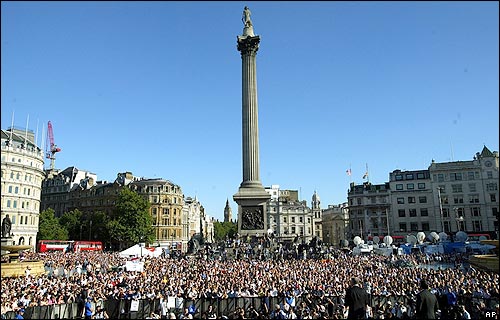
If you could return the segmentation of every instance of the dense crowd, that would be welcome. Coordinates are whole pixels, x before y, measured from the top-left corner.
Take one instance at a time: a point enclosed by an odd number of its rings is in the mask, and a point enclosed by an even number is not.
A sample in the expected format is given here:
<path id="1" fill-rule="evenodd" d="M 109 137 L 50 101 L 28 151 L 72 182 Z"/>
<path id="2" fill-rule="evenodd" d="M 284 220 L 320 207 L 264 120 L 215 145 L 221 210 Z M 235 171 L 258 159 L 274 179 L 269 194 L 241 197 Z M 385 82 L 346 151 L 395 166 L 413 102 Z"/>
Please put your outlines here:
<path id="1" fill-rule="evenodd" d="M 66 253 L 28 253 L 22 258 L 26 261 L 40 259 L 45 262 L 47 273 L 39 276 L 32 275 L 28 269 L 23 277 L 1 279 L 1 315 L 9 311 L 16 311 L 22 308 L 85 301 L 89 296 L 97 308 L 107 299 L 159 299 L 163 301 L 168 297 L 177 297 L 189 300 L 204 298 L 221 299 L 236 297 L 282 297 L 284 303 L 276 305 L 266 305 L 261 310 L 239 308 L 235 313 L 224 315 L 208 310 L 183 310 L 175 317 L 182 318 L 204 318 L 217 317 L 240 318 L 296 318 L 307 319 L 344 318 L 343 297 L 351 279 L 355 277 L 362 279 L 365 288 L 371 296 L 404 297 L 410 302 L 419 291 L 419 279 L 426 279 L 435 294 L 439 296 L 455 296 L 455 301 L 449 304 L 459 306 L 461 297 L 487 299 L 492 298 L 499 299 L 499 274 L 467 267 L 462 264 L 463 256 L 438 254 L 433 256 L 407 255 L 396 258 L 405 260 L 415 265 L 430 264 L 434 261 L 454 262 L 455 267 L 445 268 L 401 268 L 394 264 L 396 257 L 372 256 L 354 256 L 335 249 L 327 259 L 258 259 L 242 256 L 238 260 L 206 255 L 195 257 L 180 256 L 175 258 L 168 257 L 144 258 L 144 272 L 127 272 L 122 268 L 128 258 L 121 258 L 118 253 L 94 252 Z M 366 317 L 375 318 L 409 318 L 414 316 L 412 304 L 400 305 L 372 305 Z M 162 308 L 158 316 L 169 318 L 172 310 Z M 485 307 L 478 304 L 478 310 Z"/>

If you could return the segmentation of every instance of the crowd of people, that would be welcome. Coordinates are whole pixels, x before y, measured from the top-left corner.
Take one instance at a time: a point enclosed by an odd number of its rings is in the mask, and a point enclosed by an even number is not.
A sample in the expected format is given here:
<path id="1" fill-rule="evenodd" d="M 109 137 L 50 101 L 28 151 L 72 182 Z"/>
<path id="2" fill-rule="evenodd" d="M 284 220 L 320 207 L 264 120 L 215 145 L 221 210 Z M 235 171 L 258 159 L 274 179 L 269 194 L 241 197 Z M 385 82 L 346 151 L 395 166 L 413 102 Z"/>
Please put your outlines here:
<path id="1" fill-rule="evenodd" d="M 430 291 L 438 297 L 441 312 L 480 313 L 489 310 L 481 301 L 492 298 L 498 301 L 499 293 L 499 274 L 464 266 L 460 263 L 451 268 L 401 268 L 392 263 L 396 259 L 405 259 L 416 265 L 438 261 L 463 261 L 463 256 L 440 255 L 423 258 L 419 255 L 390 256 L 354 256 L 339 250 L 333 250 L 327 259 L 258 259 L 242 255 L 238 259 L 204 254 L 196 257 L 182 255 L 175 258 L 163 256 L 155 258 L 143 257 L 144 268 L 142 272 L 128 272 L 122 267 L 128 259 L 111 252 L 79 252 L 25 253 L 24 260 L 44 260 L 47 272 L 42 275 L 34 275 L 27 270 L 23 277 L 1 278 L 1 314 L 30 307 L 78 302 L 90 302 L 93 309 L 87 312 L 87 307 L 81 310 L 82 314 L 93 313 L 93 319 L 107 299 L 158 299 L 163 302 L 169 297 L 176 297 L 188 300 L 205 299 L 223 299 L 241 297 L 275 297 L 282 298 L 278 304 L 263 304 L 261 308 L 239 308 L 229 314 L 215 314 L 214 310 L 170 310 L 164 307 L 153 312 L 148 318 L 227 318 L 248 319 L 252 318 L 299 319 L 338 319 L 347 316 L 345 293 L 351 287 L 353 278 L 359 279 L 360 285 L 370 297 L 378 296 L 390 298 L 401 297 L 406 299 L 392 299 L 395 303 L 370 303 L 366 309 L 365 318 L 411 318 L 416 316 L 416 295 L 421 291 L 420 282 L 424 278 Z M 464 303 L 465 299 L 478 298 L 477 310 L 465 310 Z M 491 311 L 498 313 L 498 303 Z"/>

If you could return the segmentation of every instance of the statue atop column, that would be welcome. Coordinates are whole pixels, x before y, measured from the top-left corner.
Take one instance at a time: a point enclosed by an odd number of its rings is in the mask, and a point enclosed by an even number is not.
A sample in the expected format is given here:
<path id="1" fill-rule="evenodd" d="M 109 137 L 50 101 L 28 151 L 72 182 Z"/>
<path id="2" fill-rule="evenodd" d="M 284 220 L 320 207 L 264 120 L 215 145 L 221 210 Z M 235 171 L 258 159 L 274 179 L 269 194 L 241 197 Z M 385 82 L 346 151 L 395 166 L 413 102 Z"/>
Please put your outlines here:
<path id="1" fill-rule="evenodd" d="M 243 36 L 249 36 L 254 37 L 253 26 L 250 16 L 251 16 L 251 12 L 247 6 L 245 6 L 243 12 L 242 16 L 242 20 L 244 24 Z"/>
<path id="2" fill-rule="evenodd" d="M 1 227 L 2 237 L 10 237 L 11 225 L 12 224 L 10 218 L 8 214 L 7 214 L 5 218 L 2 221 Z"/>
<path id="3" fill-rule="evenodd" d="M 251 12 L 247 6 L 245 6 L 244 9 L 242 19 L 243 22 L 245 27 L 251 27 L 252 25 L 252 23 L 250 17 L 251 16 Z"/>

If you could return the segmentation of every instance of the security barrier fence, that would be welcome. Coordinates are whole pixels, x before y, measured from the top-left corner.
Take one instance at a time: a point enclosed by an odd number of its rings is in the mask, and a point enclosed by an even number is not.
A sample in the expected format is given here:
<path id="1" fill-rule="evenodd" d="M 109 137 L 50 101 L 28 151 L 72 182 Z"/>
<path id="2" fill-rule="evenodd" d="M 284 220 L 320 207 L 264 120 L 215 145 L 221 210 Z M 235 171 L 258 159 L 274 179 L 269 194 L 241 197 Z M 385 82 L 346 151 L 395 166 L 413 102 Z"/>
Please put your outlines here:
<path id="1" fill-rule="evenodd" d="M 271 313 L 277 303 L 282 305 L 286 302 L 285 297 L 237 297 L 224 299 L 212 298 L 203 298 L 194 300 L 179 298 L 171 298 L 171 305 L 167 312 L 174 312 L 178 318 L 183 313 L 184 309 L 194 305 L 195 311 L 194 318 L 201 318 L 202 313 L 206 311 L 211 304 L 219 319 L 224 316 L 231 318 L 240 307 L 246 310 L 254 309 L 259 312 L 266 310 Z M 106 300 L 97 302 L 97 305 L 101 305 L 106 311 L 110 319 L 143 319 L 148 317 L 151 312 L 161 315 L 160 299 L 142 299 L 140 300 Z M 26 307 L 24 315 L 24 319 L 81 319 L 83 314 L 83 308 L 76 303 L 42 306 Z M 458 303 L 464 304 L 473 318 L 484 318 L 484 313 L 490 310 L 494 311 L 499 302 L 498 298 L 485 299 L 469 297 L 459 297 Z M 397 305 L 400 301 L 406 306 L 410 317 L 414 316 L 415 299 L 407 296 L 371 296 L 371 304 L 374 309 L 378 306 L 388 307 L 390 301 L 392 306 Z M 337 310 L 343 307 L 343 296 L 327 296 Z M 16 312 L 10 311 L 2 315 L 2 319 L 15 319 Z M 311 297 L 312 304 L 326 304 L 326 299 Z M 294 300 L 297 306 L 303 301 L 303 297 L 299 296 Z M 484 310 L 479 310 L 476 306 L 484 302 Z M 92 303 L 95 311 L 96 304 Z M 447 318 L 454 318 L 451 314 Z"/>

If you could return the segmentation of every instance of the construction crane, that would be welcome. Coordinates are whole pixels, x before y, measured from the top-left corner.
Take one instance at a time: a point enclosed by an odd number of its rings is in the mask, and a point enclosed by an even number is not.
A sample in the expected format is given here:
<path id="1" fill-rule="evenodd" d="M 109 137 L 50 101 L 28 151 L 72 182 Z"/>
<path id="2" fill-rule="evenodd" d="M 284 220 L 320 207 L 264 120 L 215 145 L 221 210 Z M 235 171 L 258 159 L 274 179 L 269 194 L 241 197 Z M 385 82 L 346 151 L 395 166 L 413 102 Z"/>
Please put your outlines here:
<path id="1" fill-rule="evenodd" d="M 54 138 L 52 125 L 50 121 L 48 123 L 47 137 L 46 150 L 46 158 L 51 160 L 50 167 L 51 171 L 55 169 L 55 155 L 56 153 L 61 151 L 61 148 L 57 147 L 54 142 Z"/>

